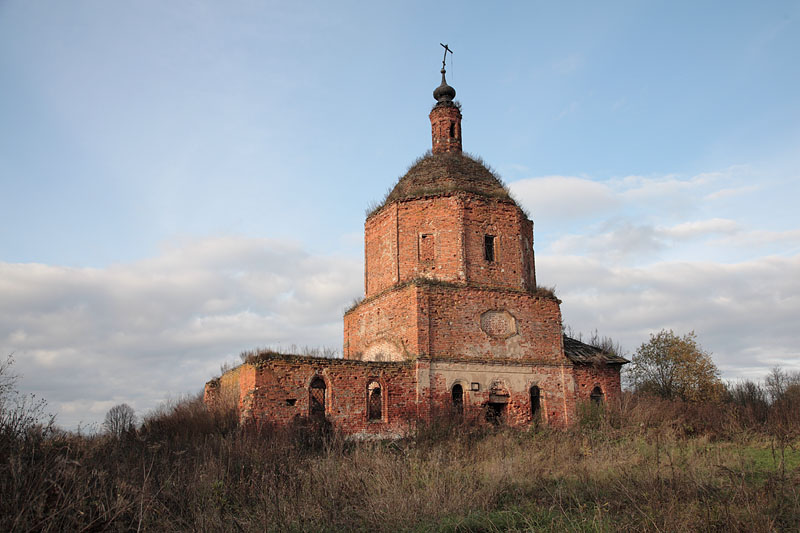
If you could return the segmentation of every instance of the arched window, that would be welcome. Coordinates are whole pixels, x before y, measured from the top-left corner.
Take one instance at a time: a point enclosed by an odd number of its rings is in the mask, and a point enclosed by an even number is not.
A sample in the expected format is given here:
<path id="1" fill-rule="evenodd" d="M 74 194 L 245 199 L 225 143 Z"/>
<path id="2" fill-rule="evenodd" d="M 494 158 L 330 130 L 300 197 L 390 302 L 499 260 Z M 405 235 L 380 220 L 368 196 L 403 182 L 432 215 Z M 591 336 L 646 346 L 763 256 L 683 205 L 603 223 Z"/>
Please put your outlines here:
<path id="1" fill-rule="evenodd" d="M 459 415 L 463 415 L 463 387 L 459 384 L 455 384 L 452 389 L 452 406 L 453 412 Z"/>
<path id="2" fill-rule="evenodd" d="M 541 404 L 540 403 L 540 395 L 541 397 L 539 386 L 533 385 L 530 389 L 530 397 L 531 419 L 534 420 L 538 419 L 540 411 Z"/>
<path id="3" fill-rule="evenodd" d="M 310 416 L 325 416 L 326 404 L 326 385 L 324 381 L 321 377 L 317 376 L 311 381 L 309 391 L 309 412 Z"/>
<path id="4" fill-rule="evenodd" d="M 598 404 L 602 404 L 604 399 L 604 394 L 600 386 L 595 386 L 591 393 L 590 398 L 593 403 Z"/>
<path id="5" fill-rule="evenodd" d="M 449 132 L 449 137 L 451 138 L 455 138 L 455 123 L 450 123 Z"/>
<path id="6" fill-rule="evenodd" d="M 382 392 L 380 384 L 375 381 L 371 381 L 367 387 L 367 402 L 368 420 L 382 420 Z"/>

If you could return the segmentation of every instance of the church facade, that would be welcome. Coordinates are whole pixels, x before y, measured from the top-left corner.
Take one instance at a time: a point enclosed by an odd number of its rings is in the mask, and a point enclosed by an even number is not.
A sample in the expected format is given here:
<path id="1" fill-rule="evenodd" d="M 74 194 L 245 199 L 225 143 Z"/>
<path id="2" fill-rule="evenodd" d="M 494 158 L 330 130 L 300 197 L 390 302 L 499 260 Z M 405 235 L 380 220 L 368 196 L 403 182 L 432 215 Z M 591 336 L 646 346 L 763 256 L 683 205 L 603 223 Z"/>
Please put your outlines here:
<path id="1" fill-rule="evenodd" d="M 337 429 L 355 436 L 393 436 L 405 434 L 418 420 L 429 420 L 439 414 L 471 414 L 490 422 L 521 426 L 537 422 L 562 427 L 574 422 L 579 402 L 607 402 L 620 395 L 620 368 L 627 360 L 563 335 L 560 302 L 551 291 L 537 286 L 533 245 L 533 223 L 510 196 L 506 187 L 482 162 L 462 153 L 461 107 L 455 100 L 455 90 L 447 84 L 443 67 L 441 85 L 434 90 L 435 105 L 430 113 L 432 150 L 413 165 L 365 222 L 365 295 L 359 303 L 345 313 L 343 359 L 334 359 L 265 353 L 252 355 L 244 364 L 205 384 L 206 404 L 234 401 L 242 419 L 285 424 L 302 417 L 326 417 Z"/>

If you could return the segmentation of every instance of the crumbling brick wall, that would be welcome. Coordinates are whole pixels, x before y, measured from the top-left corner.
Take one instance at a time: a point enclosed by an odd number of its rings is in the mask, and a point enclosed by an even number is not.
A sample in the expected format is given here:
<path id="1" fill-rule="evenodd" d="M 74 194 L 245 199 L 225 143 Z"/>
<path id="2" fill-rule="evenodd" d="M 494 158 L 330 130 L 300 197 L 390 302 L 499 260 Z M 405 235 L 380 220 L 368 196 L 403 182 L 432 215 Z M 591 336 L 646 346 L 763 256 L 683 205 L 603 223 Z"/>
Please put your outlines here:
<path id="1" fill-rule="evenodd" d="M 438 280 L 531 291 L 535 286 L 532 223 L 514 203 L 508 200 L 487 198 L 462 192 L 400 201 L 386 206 L 368 218 L 365 224 L 365 294 L 367 298 L 386 290 L 395 284 L 421 277 L 434 278 Z M 488 235 L 494 238 L 494 259 L 488 260 L 485 254 L 485 239 Z"/>
<path id="2" fill-rule="evenodd" d="M 460 385 L 463 391 L 463 404 L 466 412 L 472 411 L 473 415 L 483 420 L 490 403 L 497 401 L 502 405 L 502 423 L 512 426 L 524 426 L 534 422 L 542 422 L 555 427 L 563 427 L 573 422 L 575 409 L 574 383 L 571 365 L 541 365 L 518 364 L 488 360 L 431 360 L 430 380 L 432 412 L 445 412 L 453 406 L 452 390 L 455 385 Z M 531 408 L 531 387 L 537 387 L 538 401 L 537 410 Z"/>
<path id="3" fill-rule="evenodd" d="M 589 401 L 593 390 L 598 386 L 603 394 L 603 402 L 617 402 L 621 397 L 621 390 L 620 365 L 576 365 L 574 371 L 576 386 L 576 396 L 578 401 Z"/>
<path id="4" fill-rule="evenodd" d="M 246 363 L 224 375 L 219 381 L 227 383 L 227 389 L 240 390 L 241 418 L 286 425 L 298 418 L 312 416 L 310 398 L 312 381 L 317 377 L 325 383 L 324 415 L 339 430 L 347 434 L 391 436 L 403 435 L 418 416 L 416 398 L 416 383 L 413 363 L 381 363 L 270 354 L 256 357 L 252 363 Z M 382 411 L 379 419 L 370 420 L 368 416 L 368 388 L 371 382 L 379 383 Z M 214 384 L 206 387 L 206 402 L 213 401 L 214 388 L 221 391 L 225 388 Z"/>
<path id="5" fill-rule="evenodd" d="M 343 355 L 345 359 L 372 360 L 406 360 L 425 351 L 424 343 L 426 324 L 420 324 L 418 298 L 419 289 L 415 284 L 409 283 L 389 290 L 365 301 L 344 315 L 344 336 Z"/>

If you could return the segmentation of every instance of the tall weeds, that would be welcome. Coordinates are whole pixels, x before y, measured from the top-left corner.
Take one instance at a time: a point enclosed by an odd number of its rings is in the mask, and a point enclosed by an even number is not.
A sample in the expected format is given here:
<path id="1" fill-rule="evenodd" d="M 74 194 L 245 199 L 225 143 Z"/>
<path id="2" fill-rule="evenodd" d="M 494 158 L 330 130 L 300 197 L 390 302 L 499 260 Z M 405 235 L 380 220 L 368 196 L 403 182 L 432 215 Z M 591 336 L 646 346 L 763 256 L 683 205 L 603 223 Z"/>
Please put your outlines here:
<path id="1" fill-rule="evenodd" d="M 795 415 L 771 413 L 761 421 L 752 419 L 736 403 L 696 405 L 628 395 L 618 405 L 581 407 L 579 423 L 564 432 L 541 427 L 519 430 L 487 425 L 478 418 L 461 419 L 447 414 L 418 426 L 415 435 L 400 441 L 350 442 L 322 422 L 301 420 L 287 429 L 255 424 L 239 426 L 234 409 L 207 410 L 198 397 L 173 402 L 145 419 L 139 428 L 118 438 L 57 433 L 3 438 L 4 459 L 0 467 L 0 530 L 9 531 L 336 531 L 347 530 L 488 531 L 507 530 L 598 531 L 765 531 L 790 530 L 800 522 L 800 453 Z"/>

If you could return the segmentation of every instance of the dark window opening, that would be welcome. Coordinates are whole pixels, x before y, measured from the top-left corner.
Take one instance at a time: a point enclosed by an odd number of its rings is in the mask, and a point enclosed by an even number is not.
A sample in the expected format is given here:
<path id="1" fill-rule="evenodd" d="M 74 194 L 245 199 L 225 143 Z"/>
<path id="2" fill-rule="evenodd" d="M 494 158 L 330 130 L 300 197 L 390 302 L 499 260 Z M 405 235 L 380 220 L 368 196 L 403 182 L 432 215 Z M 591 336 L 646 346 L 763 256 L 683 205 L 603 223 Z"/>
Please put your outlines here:
<path id="1" fill-rule="evenodd" d="M 419 260 L 422 262 L 430 262 L 434 261 L 434 253 L 435 255 L 434 246 L 435 242 L 433 234 L 420 234 L 419 253 Z"/>
<path id="2" fill-rule="evenodd" d="M 452 389 L 452 406 L 453 412 L 459 416 L 463 414 L 463 387 L 459 384 L 455 384 Z"/>
<path id="3" fill-rule="evenodd" d="M 326 402 L 326 385 L 323 379 L 319 377 L 315 377 L 310 384 L 309 395 L 309 411 L 311 416 L 325 416 Z"/>
<path id="4" fill-rule="evenodd" d="M 536 420 L 539 416 L 541 406 L 540 399 L 540 391 L 539 387 L 534 385 L 530 389 L 531 416 L 532 420 Z"/>
<path id="5" fill-rule="evenodd" d="M 379 383 L 374 381 L 369 383 L 367 390 L 368 414 L 368 420 L 382 420 L 382 392 Z"/>
<path id="6" fill-rule="evenodd" d="M 288 399 L 286 399 L 286 405 L 289 406 L 295 406 L 296 404 L 296 399 L 292 398 Z"/>
<path id="7" fill-rule="evenodd" d="M 600 386 L 596 386 L 592 391 L 590 397 L 591 401 L 596 404 L 603 404 L 604 394 Z"/>
<path id="8" fill-rule="evenodd" d="M 455 123 L 451 123 L 450 126 L 449 137 L 451 138 L 455 138 Z"/>
<path id="9" fill-rule="evenodd" d="M 484 235 L 484 252 L 485 260 L 489 262 L 495 262 L 495 236 L 491 235 Z"/>
<path id="10" fill-rule="evenodd" d="M 486 421 L 494 425 L 500 425 L 503 421 L 504 416 L 507 404 L 505 403 L 500 403 L 490 402 L 486 404 L 485 417 Z"/>

